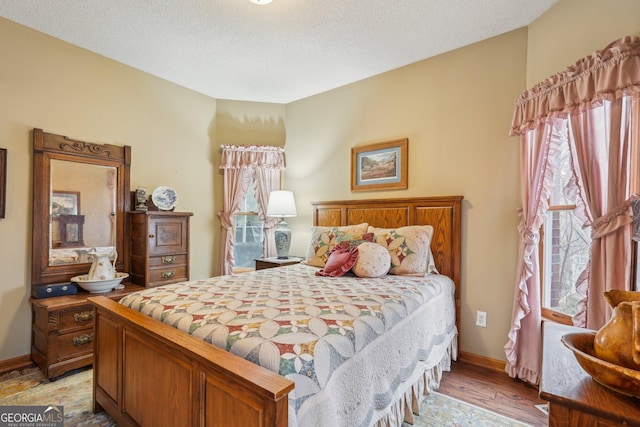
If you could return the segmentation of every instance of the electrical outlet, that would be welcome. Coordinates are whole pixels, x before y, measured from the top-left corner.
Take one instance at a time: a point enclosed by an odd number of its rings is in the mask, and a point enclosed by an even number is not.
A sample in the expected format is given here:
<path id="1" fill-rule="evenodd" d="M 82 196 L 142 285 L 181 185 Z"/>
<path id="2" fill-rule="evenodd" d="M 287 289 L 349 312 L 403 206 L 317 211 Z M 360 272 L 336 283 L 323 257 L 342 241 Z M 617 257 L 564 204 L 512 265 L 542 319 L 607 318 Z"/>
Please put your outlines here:
<path id="1" fill-rule="evenodd" d="M 477 311 L 476 318 L 476 326 L 483 327 L 487 328 L 487 313 L 483 311 Z"/>

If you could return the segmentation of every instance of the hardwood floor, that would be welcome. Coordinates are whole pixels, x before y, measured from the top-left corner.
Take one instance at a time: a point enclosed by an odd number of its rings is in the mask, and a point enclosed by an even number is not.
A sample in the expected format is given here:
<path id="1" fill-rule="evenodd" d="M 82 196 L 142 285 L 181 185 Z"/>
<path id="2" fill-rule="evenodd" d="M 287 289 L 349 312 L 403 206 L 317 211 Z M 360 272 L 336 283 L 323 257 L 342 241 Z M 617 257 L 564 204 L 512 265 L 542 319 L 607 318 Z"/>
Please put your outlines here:
<path id="1" fill-rule="evenodd" d="M 509 417 L 536 427 L 548 427 L 548 417 L 534 405 L 547 403 L 538 397 L 538 388 L 527 383 L 510 378 L 505 372 L 493 369 L 482 367 L 465 362 L 453 362 L 451 372 L 445 372 L 438 392 Z"/>

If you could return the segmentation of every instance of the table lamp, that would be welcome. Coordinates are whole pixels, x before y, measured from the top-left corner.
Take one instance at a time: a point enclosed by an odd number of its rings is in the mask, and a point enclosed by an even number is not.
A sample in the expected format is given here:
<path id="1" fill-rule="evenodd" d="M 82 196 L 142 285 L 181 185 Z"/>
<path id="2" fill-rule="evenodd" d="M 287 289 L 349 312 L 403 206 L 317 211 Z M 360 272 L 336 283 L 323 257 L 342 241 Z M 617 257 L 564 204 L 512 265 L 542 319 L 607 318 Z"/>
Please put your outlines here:
<path id="1" fill-rule="evenodd" d="M 278 190 L 270 192 L 267 210 L 267 217 L 278 217 L 282 218 L 277 229 L 274 232 L 275 241 L 278 259 L 288 259 L 288 257 L 291 241 L 291 231 L 287 228 L 287 224 L 284 219 L 286 217 L 295 217 L 297 213 L 293 193 L 290 191 Z"/>

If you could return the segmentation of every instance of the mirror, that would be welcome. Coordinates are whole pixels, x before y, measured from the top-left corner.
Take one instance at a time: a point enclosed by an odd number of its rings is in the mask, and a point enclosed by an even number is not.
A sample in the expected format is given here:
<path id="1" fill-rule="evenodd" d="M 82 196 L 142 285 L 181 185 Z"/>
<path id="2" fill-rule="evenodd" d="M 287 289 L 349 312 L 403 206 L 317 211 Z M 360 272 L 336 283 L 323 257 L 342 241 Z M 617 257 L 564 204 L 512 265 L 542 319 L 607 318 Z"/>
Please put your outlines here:
<path id="1" fill-rule="evenodd" d="M 88 263 L 87 253 L 92 250 L 108 253 L 115 250 L 117 225 L 115 211 L 116 193 L 115 182 L 117 170 L 114 166 L 105 166 L 58 160 L 51 160 L 50 230 L 49 265 L 57 265 L 69 263 Z"/>
<path id="2" fill-rule="evenodd" d="M 90 143 L 44 132 L 40 129 L 33 129 L 34 166 L 33 197 L 33 244 L 32 285 L 39 285 L 69 281 L 72 276 L 88 273 L 91 263 L 87 255 L 90 251 L 108 252 L 117 251 L 116 271 L 128 270 L 128 240 L 124 219 L 130 205 L 129 192 L 130 147 Z"/>

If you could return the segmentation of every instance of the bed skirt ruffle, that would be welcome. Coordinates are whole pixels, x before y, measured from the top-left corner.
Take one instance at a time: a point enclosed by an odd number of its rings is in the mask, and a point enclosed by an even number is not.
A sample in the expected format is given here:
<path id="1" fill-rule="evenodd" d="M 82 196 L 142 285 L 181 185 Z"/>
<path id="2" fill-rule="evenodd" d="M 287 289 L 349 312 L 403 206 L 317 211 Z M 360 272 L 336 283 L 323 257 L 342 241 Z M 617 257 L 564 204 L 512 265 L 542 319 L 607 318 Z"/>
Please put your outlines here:
<path id="1" fill-rule="evenodd" d="M 451 370 L 451 360 L 457 360 L 458 351 L 457 336 L 457 332 L 453 337 L 443 357 L 435 365 L 429 366 L 421 366 L 422 373 L 417 380 L 412 383 L 394 404 L 387 408 L 386 413 L 381 416 L 373 425 L 375 427 L 401 427 L 404 422 L 414 425 L 415 417 L 420 415 L 420 404 L 423 397 L 439 387 L 443 372 Z"/>

